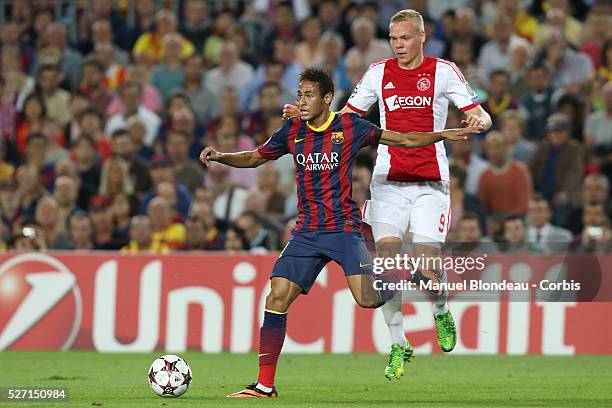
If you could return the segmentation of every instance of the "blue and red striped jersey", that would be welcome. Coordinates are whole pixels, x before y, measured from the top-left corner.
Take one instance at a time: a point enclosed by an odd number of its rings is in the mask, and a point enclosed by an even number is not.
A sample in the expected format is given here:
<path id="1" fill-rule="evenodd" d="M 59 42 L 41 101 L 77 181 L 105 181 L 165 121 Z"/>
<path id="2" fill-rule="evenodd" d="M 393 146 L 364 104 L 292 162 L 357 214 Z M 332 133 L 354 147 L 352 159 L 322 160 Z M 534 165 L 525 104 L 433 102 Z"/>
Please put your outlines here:
<path id="1" fill-rule="evenodd" d="M 292 154 L 296 168 L 296 180 L 299 216 L 295 231 L 308 230 L 338 232 L 361 232 L 361 211 L 352 198 L 352 168 L 357 153 L 361 148 L 369 145 L 377 146 L 381 136 L 382 130 L 373 124 L 360 118 L 357 114 L 351 113 L 340 115 L 332 112 L 325 124 L 318 128 L 314 128 L 309 124 L 297 118 L 291 118 L 262 145 L 258 147 L 259 154 L 266 159 L 274 160 L 288 153 Z"/>

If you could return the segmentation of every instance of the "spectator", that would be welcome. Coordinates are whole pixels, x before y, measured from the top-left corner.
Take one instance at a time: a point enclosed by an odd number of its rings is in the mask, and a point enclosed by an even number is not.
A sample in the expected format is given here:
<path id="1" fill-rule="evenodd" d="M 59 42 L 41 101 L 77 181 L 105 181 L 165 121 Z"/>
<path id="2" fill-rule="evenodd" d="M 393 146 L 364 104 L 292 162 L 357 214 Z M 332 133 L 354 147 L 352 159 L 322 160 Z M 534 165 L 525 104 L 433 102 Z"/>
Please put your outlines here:
<path id="1" fill-rule="evenodd" d="M 272 59 L 259 66 L 252 81 L 243 88 L 240 92 L 239 106 L 241 111 L 253 111 L 258 109 L 259 102 L 257 99 L 257 95 L 263 84 L 267 82 L 271 82 L 278 83 L 281 87 L 282 91 L 281 100 L 283 104 L 288 103 L 293 103 L 295 100 L 295 90 L 297 86 L 297 76 L 299 73 L 299 66 L 291 61 L 287 62 L 282 62 L 276 59 Z M 289 47 L 287 53 L 291 54 L 291 44 L 284 44 L 280 39 L 278 49 L 282 48 L 285 49 Z M 294 88 L 289 88 L 294 80 L 296 83 Z M 226 113 L 227 109 L 222 109 L 222 113 Z"/>
<path id="2" fill-rule="evenodd" d="M 149 75 L 147 69 L 144 65 L 128 65 L 124 73 L 118 72 L 119 77 L 114 80 L 116 84 L 115 88 L 111 88 L 109 84 L 109 89 L 114 89 L 119 91 L 118 95 L 115 96 L 108 107 L 106 112 L 106 116 L 112 116 L 123 111 L 124 109 L 124 105 L 121 98 L 121 87 L 126 82 L 136 82 L 140 84 L 142 89 L 142 99 L 141 104 L 151 111 L 157 113 L 161 110 L 163 103 L 161 96 L 155 87 L 147 82 Z"/>
<path id="3" fill-rule="evenodd" d="M 73 141 L 77 140 L 80 135 L 86 135 L 92 138 L 95 144 L 95 149 L 97 154 L 97 158 L 102 161 L 109 157 L 112 153 L 112 147 L 107 135 L 104 134 L 103 129 L 103 122 L 104 122 L 102 114 L 94 108 L 90 107 L 83 110 L 78 117 L 78 131 Z"/>
<path id="4" fill-rule="evenodd" d="M 552 216 L 548 201 L 541 194 L 535 194 L 529 202 L 528 215 L 527 213 L 529 223 L 528 232 L 528 240 L 538 246 L 546 254 L 563 252 L 568 249 L 573 237 L 570 231 L 560 227 L 555 226 L 550 223 Z"/>
<path id="5" fill-rule="evenodd" d="M 528 92 L 520 99 L 520 108 L 526 117 L 528 138 L 540 141 L 544 139 L 545 135 L 545 127 L 546 119 L 554 112 L 553 95 L 553 90 L 550 85 L 550 77 L 548 69 L 543 65 L 534 64 L 529 67 L 527 73 L 527 82 Z"/>
<path id="6" fill-rule="evenodd" d="M 475 12 L 472 8 L 464 7 L 456 10 L 455 13 L 455 18 L 456 30 L 453 38 L 448 40 L 445 47 L 444 55 L 445 59 L 451 55 L 451 50 L 457 40 L 458 41 L 466 44 L 469 48 L 469 55 L 474 56 L 478 56 L 483 45 L 487 42 L 485 38 L 477 32 L 478 26 Z M 469 62 L 472 62 L 471 57 Z"/>
<path id="7" fill-rule="evenodd" d="M 605 13 L 600 14 L 595 12 L 591 9 L 587 17 L 586 28 L 583 33 L 585 35 L 579 49 L 584 54 L 589 56 L 594 66 L 597 71 L 606 62 L 602 59 L 602 51 L 604 50 L 606 42 L 609 38 L 607 31 L 609 28 L 609 16 Z"/>
<path id="8" fill-rule="evenodd" d="M 6 142 L 4 138 L 0 136 L 0 184 L 9 182 L 13 179 L 13 175 L 15 171 L 15 167 L 9 162 L 5 161 L 6 155 Z"/>
<path id="9" fill-rule="evenodd" d="M 544 23 L 539 26 L 534 37 L 534 43 L 539 50 L 547 46 L 546 41 L 548 34 L 552 31 L 556 30 L 574 47 L 579 47 L 584 34 L 583 31 L 583 24 L 573 17 L 571 11 L 571 7 L 568 0 L 553 0 L 546 12 Z"/>
<path id="10" fill-rule="evenodd" d="M 351 92 L 352 88 L 351 84 L 346 75 L 345 60 L 344 56 L 345 44 L 341 35 L 333 31 L 327 31 L 322 34 L 321 38 L 322 60 L 319 67 L 330 73 L 337 87 L 336 92 L 342 93 Z"/>
<path id="11" fill-rule="evenodd" d="M 186 0 L 183 14 L 184 20 L 181 26 L 181 34 L 194 45 L 196 53 L 201 54 L 203 51 L 205 41 L 211 33 L 212 22 L 209 15 L 209 8 L 207 2 L 203 0 Z"/>
<path id="12" fill-rule="evenodd" d="M 480 253 L 485 254 L 496 253 L 498 250 L 497 245 L 489 238 L 482 233 L 480 217 L 473 213 L 465 212 L 461 217 L 454 235 L 454 243 L 452 246 L 453 252 L 456 251 L 466 253 Z"/>
<path id="13" fill-rule="evenodd" d="M 126 68 L 115 61 L 115 56 L 112 44 L 100 42 L 94 45 L 94 51 L 91 58 L 97 60 L 102 64 L 104 71 L 104 83 L 107 90 L 114 93 L 125 81 L 129 80 L 129 72 Z M 113 99 L 110 106 L 113 104 Z"/>
<path id="14" fill-rule="evenodd" d="M 468 40 L 454 39 L 451 44 L 450 54 L 450 58 L 458 67 L 471 87 L 475 88 L 479 92 L 483 93 L 487 85 L 487 79 L 478 64 L 474 61 L 477 54 L 473 54 L 472 45 Z"/>
<path id="15" fill-rule="evenodd" d="M 73 148 L 76 166 L 83 184 L 86 185 L 88 190 L 97 191 L 100 184 L 101 169 L 95 158 L 95 152 L 96 144 L 94 140 L 91 136 L 84 134 L 77 139 L 73 144 Z"/>
<path id="16" fill-rule="evenodd" d="M 612 249 L 612 232 L 610 229 L 610 220 L 606 213 L 603 204 L 588 204 L 584 206 L 583 221 L 584 227 L 580 236 L 578 251 L 585 252 L 596 252 L 609 253 Z"/>
<path id="17" fill-rule="evenodd" d="M 148 146 L 144 143 L 146 135 L 146 129 L 144 123 L 137 116 L 133 116 L 127 120 L 127 128 L 129 132 L 131 138 L 134 145 L 134 150 L 139 158 L 145 161 L 151 160 L 154 156 L 156 152 L 153 148 Z"/>
<path id="18" fill-rule="evenodd" d="M 259 58 L 255 54 L 252 49 L 251 44 L 251 40 L 246 30 L 242 25 L 235 24 L 229 28 L 228 28 L 226 36 L 228 40 L 229 40 L 236 44 L 239 52 L 239 58 L 250 65 L 254 68 L 259 67 Z"/>
<path id="19" fill-rule="evenodd" d="M 186 59 L 183 64 L 184 74 L 184 81 L 180 90 L 185 93 L 190 100 L 193 109 L 199 122 L 205 125 L 209 123 L 213 117 L 217 115 L 219 110 L 217 97 L 204 83 L 203 78 L 204 62 L 202 56 L 195 54 Z"/>
<path id="20" fill-rule="evenodd" d="M 323 52 L 321 42 L 322 27 L 321 22 L 317 16 L 310 16 L 301 23 L 301 32 L 303 40 L 297 44 L 295 49 L 296 61 L 300 66 L 304 68 L 315 65 L 320 65 L 323 61 Z"/>
<path id="21" fill-rule="evenodd" d="M 499 129 L 498 117 L 504 112 L 509 109 L 516 109 L 518 105 L 517 101 L 513 98 L 509 92 L 510 86 L 510 76 L 507 71 L 501 70 L 495 70 L 490 73 L 489 80 L 488 97 L 484 105 L 485 110 L 491 115 L 494 129 Z"/>
<path id="22" fill-rule="evenodd" d="M 423 16 L 425 33 L 426 42 L 424 44 L 424 54 L 430 56 L 440 58 L 445 57 L 446 44 L 442 40 L 435 36 L 436 24 L 432 19 L 426 15 Z M 391 15 L 387 21 L 391 21 L 390 20 Z"/>
<path id="23" fill-rule="evenodd" d="M 274 163 L 270 162 L 269 163 L 265 163 L 257 168 L 257 183 L 254 188 L 263 194 L 265 199 L 265 212 L 267 216 L 279 222 L 283 216 L 285 204 L 285 195 L 282 193 L 280 183 L 280 174 Z M 367 197 L 369 185 L 365 183 L 364 188 L 364 195 Z"/>
<path id="24" fill-rule="evenodd" d="M 480 203 L 476 196 L 469 194 L 465 191 L 465 185 L 467 173 L 464 167 L 458 164 L 453 164 L 449 167 L 450 177 L 450 189 L 451 211 L 452 216 L 448 222 L 448 231 L 452 234 L 459 226 L 460 222 L 463 218 L 463 213 L 468 213 L 475 214 L 478 218 L 481 230 L 485 230 L 485 222 Z"/>
<path id="25" fill-rule="evenodd" d="M 34 50 L 28 45 L 23 43 L 20 38 L 20 29 L 18 23 L 15 21 L 4 21 L 0 30 L 0 48 L 3 52 L 6 49 L 12 49 L 17 51 L 19 56 L 16 61 L 19 65 L 20 69 L 26 72 L 30 71 L 35 60 Z"/>
<path id="26" fill-rule="evenodd" d="M 547 141 L 540 146 L 537 151 L 531 167 L 536 190 L 542 193 L 547 200 L 551 200 L 556 213 L 569 205 L 578 205 L 580 198 L 580 188 L 582 177 L 584 171 L 582 147 L 574 140 L 570 140 L 570 122 L 564 114 L 554 113 L 546 122 Z M 563 221 L 555 219 L 559 223 L 563 224 Z"/>
<path id="27" fill-rule="evenodd" d="M 153 189 L 145 194 L 141 200 L 140 213 L 145 213 L 149 203 L 157 194 L 156 187 L 163 183 L 170 183 L 174 185 L 177 198 L 176 210 L 183 216 L 187 216 L 191 203 L 192 196 L 186 186 L 176 182 L 172 163 L 166 156 L 157 156 L 150 162 L 151 170 L 151 175 L 153 183 Z"/>
<path id="28" fill-rule="evenodd" d="M 240 89 L 250 82 L 253 77 L 253 68 L 247 63 L 239 59 L 239 53 L 237 47 L 233 42 L 226 40 L 221 46 L 219 53 L 219 66 L 208 71 L 206 78 L 206 86 L 210 89 L 217 95 L 221 94 L 222 89 L 229 87 L 233 87 Z"/>
<path id="29" fill-rule="evenodd" d="M 236 225 L 240 228 L 244 230 L 244 233 L 249 245 L 250 250 L 260 250 L 265 251 L 278 249 L 278 240 L 276 235 L 271 231 L 264 228 L 262 224 L 260 216 L 256 213 L 252 211 L 246 211 L 236 220 Z"/>
<path id="30" fill-rule="evenodd" d="M 129 176 L 134 187 L 134 191 L 137 195 L 142 194 L 148 191 L 152 188 L 152 182 L 148 167 L 146 163 L 142 159 L 137 156 L 133 140 L 128 130 L 122 129 L 115 131 L 112 135 L 112 153 L 117 156 L 122 158 L 129 165 Z"/>
<path id="31" fill-rule="evenodd" d="M 93 239 L 94 233 L 92 221 L 86 213 L 80 212 L 75 212 L 69 219 L 69 235 L 71 242 L 69 249 L 80 251 L 90 251 L 96 248 Z"/>
<path id="32" fill-rule="evenodd" d="M 13 246 L 17 252 L 46 251 L 48 248 L 46 243 L 45 230 L 35 221 L 31 219 L 28 219 L 18 226 Z"/>
<path id="33" fill-rule="evenodd" d="M 585 84 L 594 74 L 594 68 L 590 59 L 585 55 L 571 49 L 563 35 L 558 29 L 551 29 L 546 33 L 545 45 L 539 58 L 541 62 L 545 64 L 551 73 L 552 83 L 555 88 L 564 88 L 568 91 L 580 91 Z"/>
<path id="34" fill-rule="evenodd" d="M 65 230 L 65 226 L 58 214 L 60 208 L 58 202 L 51 196 L 43 196 L 38 202 L 36 207 L 35 218 L 36 221 L 41 227 L 45 231 L 46 247 L 50 249 L 68 249 L 70 246 L 70 242 Z"/>
<path id="35" fill-rule="evenodd" d="M 43 124 L 42 133 L 45 138 L 47 146 L 46 148 L 43 167 L 52 166 L 59 160 L 69 157 L 69 151 L 63 147 L 66 144 L 62 130 L 57 122 L 49 119 Z"/>
<path id="36" fill-rule="evenodd" d="M 495 28 L 492 39 L 482 46 L 479 56 L 479 65 L 487 78 L 494 70 L 507 69 L 510 65 L 510 59 L 511 51 L 516 45 L 520 43 L 528 45 L 526 40 L 515 35 L 513 31 L 512 21 L 508 16 L 499 14 L 495 23 Z"/>
<path id="37" fill-rule="evenodd" d="M 354 55 L 358 56 L 364 65 L 368 66 L 373 63 L 389 58 L 393 57 L 393 53 L 390 47 L 389 42 L 375 38 L 376 28 L 374 23 L 370 20 L 364 17 L 360 17 L 351 22 L 351 33 L 355 45 L 349 49 L 346 54 L 346 58 L 349 59 Z"/>
<path id="38" fill-rule="evenodd" d="M 132 196 L 134 193 L 134 186 L 129 175 L 129 166 L 125 160 L 118 156 L 110 156 L 104 163 L 102 167 L 99 188 L 99 194 L 113 198 L 119 195 L 123 195 Z"/>
<path id="39" fill-rule="evenodd" d="M 31 133 L 27 139 L 27 144 L 26 148 L 25 161 L 36 166 L 38 170 L 42 172 L 45 161 L 46 151 L 47 153 L 48 142 L 44 135 L 40 133 Z"/>
<path id="40" fill-rule="evenodd" d="M 39 170 L 33 163 L 27 163 L 18 167 L 16 172 L 17 190 L 15 194 L 17 201 L 17 207 L 19 210 L 19 216 L 26 218 L 33 218 L 39 201 L 45 194 L 45 189 L 42 183 Z"/>
<path id="41" fill-rule="evenodd" d="M 211 163 L 208 169 L 206 185 L 210 187 L 216 197 L 213 206 L 214 213 L 217 218 L 226 223 L 235 221 L 243 211 L 248 194 L 244 188 L 234 185 L 230 177 L 230 169 L 226 166 L 216 163 Z"/>
<path id="42" fill-rule="evenodd" d="M 483 208 L 493 220 L 502 218 L 510 214 L 526 215 L 528 206 L 528 202 L 533 192 L 533 183 L 528 168 L 522 163 L 511 158 L 509 148 L 502 134 L 494 131 L 487 136 L 485 147 L 490 166 L 481 176 L 479 186 L 479 197 Z"/>
<path id="43" fill-rule="evenodd" d="M 294 10 L 291 1 L 282 1 L 278 2 L 273 6 L 269 0 L 264 0 L 254 4 L 254 8 L 259 12 L 267 12 L 272 15 L 267 16 L 272 23 L 269 31 L 265 37 L 262 53 L 265 57 L 269 57 L 273 52 L 272 46 L 274 42 L 280 39 L 292 39 L 299 36 L 299 28 L 297 22 L 308 16 L 309 12 L 303 9 Z M 304 3 L 302 0 L 297 3 Z M 300 17 L 295 16 L 300 13 Z"/>
<path id="44" fill-rule="evenodd" d="M 241 136 L 239 124 L 237 118 L 229 115 L 223 115 L 217 130 L 214 143 L 219 151 L 228 152 L 235 152 L 247 150 L 252 150 L 254 147 L 252 140 L 245 136 Z M 248 189 L 255 185 L 256 171 L 254 168 L 248 169 L 242 169 L 230 168 L 230 176 L 233 183 Z"/>
<path id="45" fill-rule="evenodd" d="M 608 210 L 610 207 L 610 187 L 608 178 L 601 174 L 594 173 L 586 176 L 583 181 L 581 188 L 581 204 L 573 206 L 565 223 L 564 227 L 568 229 L 575 235 L 579 234 L 583 229 L 583 218 L 584 206 L 588 205 L 601 204 Z"/>
<path id="46" fill-rule="evenodd" d="M 124 105 L 123 111 L 110 117 L 106 125 L 106 134 L 112 134 L 114 131 L 127 126 L 127 121 L 130 117 L 135 116 L 139 117 L 146 129 L 144 144 L 148 146 L 152 146 L 156 139 L 161 122 L 160 118 L 152 111 L 142 105 L 143 90 L 142 85 L 136 82 L 127 81 L 121 88 L 119 92 L 122 104 Z"/>
<path id="47" fill-rule="evenodd" d="M 190 135 L 185 132 L 178 130 L 171 130 L 168 134 L 166 142 L 166 148 L 169 158 L 172 162 L 174 167 L 174 173 L 176 181 L 186 186 L 192 194 L 193 194 L 198 187 L 202 186 L 204 173 L 200 164 L 189 158 L 188 154 L 192 139 Z"/>
<path id="48" fill-rule="evenodd" d="M 222 250 L 224 245 L 224 240 L 222 234 L 215 233 L 211 236 L 211 231 L 208 229 L 204 220 L 195 216 L 191 216 L 185 221 L 186 234 L 185 245 L 180 249 L 187 250 Z"/>
<path id="49" fill-rule="evenodd" d="M 342 36 L 345 46 L 349 47 L 353 45 L 351 34 L 350 26 L 347 22 L 342 13 L 341 5 L 334 0 L 320 0 L 318 6 L 318 17 L 320 18 L 324 31 L 336 32 Z"/>
<path id="50" fill-rule="evenodd" d="M 219 64 L 219 59 L 221 46 L 226 40 L 228 31 L 236 22 L 233 11 L 227 8 L 219 11 L 213 23 L 212 31 L 205 41 L 203 53 L 205 59 L 206 67 L 208 68 Z"/>
<path id="51" fill-rule="evenodd" d="M 530 45 L 522 43 L 518 43 L 510 49 L 510 86 L 509 93 L 515 98 L 520 98 L 528 92 L 527 79 L 527 69 L 531 62 L 533 51 L 533 49 Z"/>
<path id="52" fill-rule="evenodd" d="M 542 252 L 542 250 L 527 240 L 527 227 L 524 218 L 518 215 L 508 215 L 503 221 L 503 235 L 504 241 L 503 252 L 514 254 L 538 253 Z"/>
<path id="53" fill-rule="evenodd" d="M 158 255 L 168 254 L 171 250 L 166 243 L 161 241 L 157 241 L 153 239 L 152 224 L 150 218 L 143 215 L 133 216 L 130 222 L 130 227 L 129 231 L 130 239 L 129 243 L 125 246 L 121 248 L 121 253 L 137 254 L 138 253 L 146 253 Z"/>
<path id="54" fill-rule="evenodd" d="M 105 68 L 102 62 L 96 59 L 89 59 L 83 66 L 83 79 L 79 90 L 88 97 L 90 102 L 90 106 L 96 109 L 100 112 L 106 112 L 107 109 L 112 99 L 112 95 L 107 92 L 105 85 Z"/>
<path id="55" fill-rule="evenodd" d="M 512 158 L 520 161 L 528 166 L 531 164 L 537 148 L 537 144 L 524 138 L 525 130 L 525 121 L 521 113 L 515 110 L 506 110 L 499 118 L 499 123 L 501 132 L 510 150 Z"/>
<path id="56" fill-rule="evenodd" d="M 583 103 L 576 95 L 569 93 L 565 93 L 557 100 L 557 111 L 566 115 L 570 122 L 570 134 L 571 138 L 579 142 L 583 142 L 584 120 L 584 110 Z"/>
<path id="57" fill-rule="evenodd" d="M 53 195 L 58 204 L 57 213 L 58 218 L 62 225 L 68 225 L 68 221 L 74 213 L 82 210 L 77 206 L 78 188 L 75 180 L 67 176 L 58 176 L 54 182 Z"/>
<path id="58" fill-rule="evenodd" d="M 489 163 L 474 152 L 472 137 L 464 140 L 454 142 L 452 145 L 452 153 L 450 157 L 450 164 L 456 164 L 466 168 L 465 193 L 476 196 L 479 191 L 479 183 L 481 175 L 489 168 Z"/>
<path id="59" fill-rule="evenodd" d="M 56 23 L 50 23 L 45 31 L 44 40 L 46 45 L 59 52 L 61 65 L 61 71 L 70 89 L 73 90 L 78 89 L 81 82 L 81 71 L 83 60 L 82 55 L 68 45 L 68 36 L 67 29 L 64 25 Z M 38 62 L 43 63 L 44 59 L 39 58 Z"/>
<path id="60" fill-rule="evenodd" d="M 585 149 L 591 154 L 596 152 L 604 154 L 612 153 L 612 82 L 607 82 L 602 88 L 603 97 L 605 109 L 600 111 L 595 111 L 590 113 L 587 118 L 584 130 L 584 135 Z"/>
<path id="61" fill-rule="evenodd" d="M 25 152 L 27 142 L 27 138 L 30 133 L 41 132 L 46 116 L 46 109 L 44 101 L 38 94 L 32 94 L 26 98 L 22 115 L 20 119 L 15 137 L 16 146 L 19 154 L 23 155 Z"/>
<path id="62" fill-rule="evenodd" d="M 97 19 L 91 26 L 91 43 L 88 48 L 91 52 L 96 44 L 111 44 L 112 46 L 113 58 L 119 65 L 126 66 L 129 62 L 129 54 L 118 46 L 113 44 L 115 44 L 112 25 L 110 20 L 102 18 L 103 19 Z M 87 55 L 87 59 L 91 59 L 94 55 L 91 54 Z M 127 27 L 120 30 L 122 31 L 126 31 Z M 113 19 L 113 23 L 117 21 L 117 19 Z"/>
<path id="63" fill-rule="evenodd" d="M 185 75 L 183 70 L 181 52 L 181 44 L 183 40 L 180 34 L 173 32 L 164 35 L 162 39 L 162 47 L 166 50 L 162 61 L 152 70 L 150 83 L 156 87 L 164 101 L 170 96 L 171 90 L 182 85 L 185 79 Z"/>
<path id="64" fill-rule="evenodd" d="M 158 245 L 164 244 L 173 249 L 181 248 L 185 241 L 185 226 L 180 223 L 176 223 L 172 221 L 172 210 L 170 204 L 165 198 L 159 197 L 155 197 L 147 204 L 147 215 L 151 221 L 152 239 L 153 244 Z"/>
<path id="65" fill-rule="evenodd" d="M 104 250 L 118 250 L 127 244 L 127 239 L 114 231 L 113 216 L 111 209 L 112 201 L 111 197 L 101 196 L 93 196 L 88 207 L 94 230 L 94 245 L 95 249 Z"/>
<path id="66" fill-rule="evenodd" d="M 538 29 L 538 21 L 525 10 L 525 6 L 521 3 L 513 0 L 501 0 L 497 2 L 497 13 L 499 14 L 508 16 L 513 22 L 513 26 L 515 31 L 519 36 L 531 41 Z"/>
<path id="67" fill-rule="evenodd" d="M 151 32 L 146 32 L 141 35 L 136 42 L 133 49 L 134 60 L 139 64 L 143 64 L 149 68 L 162 61 L 165 56 L 166 49 L 162 44 L 162 40 L 166 34 L 176 32 L 177 30 L 177 20 L 175 15 L 169 10 L 161 9 L 155 15 L 155 30 Z M 187 58 L 195 52 L 195 48 L 191 42 L 181 37 L 181 42 L 179 49 L 181 58 Z"/>
<path id="68" fill-rule="evenodd" d="M 127 195 L 123 193 L 116 194 L 112 200 L 111 211 L 113 219 L 113 223 L 115 234 L 126 239 L 129 239 L 129 234 L 130 220 L 134 215 L 136 206 L 132 196 Z"/>
<path id="69" fill-rule="evenodd" d="M 91 197 L 97 194 L 97 186 L 94 187 L 83 183 L 75 163 L 69 159 L 60 159 L 55 166 L 54 172 L 56 179 L 62 176 L 66 176 L 72 179 L 77 188 L 78 193 L 77 206 L 82 209 L 86 209 L 88 207 Z"/>
<path id="70" fill-rule="evenodd" d="M 13 102 L 14 97 L 10 86 L 6 87 L 6 80 L 0 71 L 0 138 L 1 140 L 12 138 L 16 131 L 17 119 L 17 111 L 14 103 Z"/>
<path id="71" fill-rule="evenodd" d="M 259 90 L 259 95 L 260 105 L 259 109 L 248 115 L 242 122 L 247 135 L 253 138 L 258 145 L 264 143 L 270 135 L 267 132 L 267 123 L 271 117 L 276 116 L 281 112 L 281 98 L 282 88 L 278 83 L 272 82 L 265 82 Z"/>
<path id="72" fill-rule="evenodd" d="M 229 254 L 235 254 L 235 253 L 248 250 L 249 248 L 248 242 L 242 229 L 236 226 L 231 226 L 226 232 L 224 246 L 224 250 Z"/>
<path id="73" fill-rule="evenodd" d="M 40 94 L 45 104 L 47 116 L 57 121 L 62 126 L 66 125 L 70 119 L 70 93 L 64 90 L 59 87 L 63 79 L 61 72 L 57 66 L 52 64 L 48 64 L 39 66 L 37 78 L 37 84 L 40 90 Z"/>
<path id="74" fill-rule="evenodd" d="M 77 93 L 72 94 L 71 103 L 71 119 L 64 129 L 65 141 L 66 145 L 70 146 L 75 139 L 81 134 L 81 129 L 79 124 L 80 114 L 87 109 L 91 107 L 90 99 L 84 94 L 80 92 L 75 92 Z"/>

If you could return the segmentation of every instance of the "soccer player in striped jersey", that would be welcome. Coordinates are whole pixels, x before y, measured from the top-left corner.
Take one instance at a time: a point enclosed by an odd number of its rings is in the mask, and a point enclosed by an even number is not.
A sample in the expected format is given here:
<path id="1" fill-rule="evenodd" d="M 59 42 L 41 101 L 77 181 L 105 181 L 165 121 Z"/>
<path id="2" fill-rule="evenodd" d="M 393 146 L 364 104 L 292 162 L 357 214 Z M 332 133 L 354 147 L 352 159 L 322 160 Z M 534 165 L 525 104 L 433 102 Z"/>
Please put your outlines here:
<path id="1" fill-rule="evenodd" d="M 352 294 L 359 306 L 375 309 L 396 294 L 389 291 L 375 290 L 371 259 L 361 232 L 361 212 L 351 196 L 352 167 L 357 153 L 362 147 L 383 144 L 408 148 L 424 146 L 444 139 L 458 140 L 480 131 L 478 126 L 432 132 L 399 133 L 383 130 L 353 113 L 339 115 L 329 110 L 335 88 L 331 77 L 320 69 L 310 68 L 301 73 L 298 94 L 299 116 L 290 119 L 261 146 L 251 152 L 221 153 L 207 146 L 199 157 L 205 166 L 212 160 L 234 167 L 256 167 L 269 160 L 274 160 L 286 154 L 292 154 L 296 166 L 299 218 L 291 238 L 274 265 L 271 275 L 271 291 L 266 300 L 264 321 L 260 333 L 258 381 L 227 397 L 248 398 L 265 398 L 278 396 L 274 384 L 277 362 L 284 341 L 287 313 L 292 302 L 301 294 L 309 291 L 323 267 L 332 260 L 342 267 Z"/>

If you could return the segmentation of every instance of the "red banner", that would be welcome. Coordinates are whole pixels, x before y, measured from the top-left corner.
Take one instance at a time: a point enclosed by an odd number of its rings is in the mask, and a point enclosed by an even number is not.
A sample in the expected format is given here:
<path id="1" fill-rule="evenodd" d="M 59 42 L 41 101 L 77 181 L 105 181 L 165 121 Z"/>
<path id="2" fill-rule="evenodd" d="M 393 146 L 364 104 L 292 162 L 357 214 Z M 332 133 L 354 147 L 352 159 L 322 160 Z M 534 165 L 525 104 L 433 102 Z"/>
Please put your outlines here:
<path id="1" fill-rule="evenodd" d="M 263 315 L 263 305 L 269 288 L 268 277 L 276 256 L 214 254 L 147 256 L 110 254 L 42 253 L 28 253 L 0 256 L 0 350 L 94 349 L 105 352 L 145 352 L 155 350 L 178 352 L 188 350 L 246 352 L 256 350 L 259 326 Z M 451 292 L 450 305 L 458 327 L 459 338 L 455 353 L 518 354 L 612 354 L 612 302 L 562 302 L 514 301 L 500 294 L 499 300 L 461 300 L 463 294 Z M 362 309 L 355 304 L 340 268 L 332 262 L 321 274 L 308 296 L 301 297 L 291 306 L 284 352 L 382 352 L 388 348 L 389 338 L 381 312 Z M 549 275 L 556 267 L 554 259 L 534 256 L 525 257 L 489 256 L 484 274 L 494 274 L 511 279 L 527 272 L 530 283 Z M 404 305 L 406 333 L 419 353 L 438 352 L 435 337 L 435 329 L 429 302 L 411 302 Z M 597 257 L 607 276 L 611 275 L 612 256 Z"/>

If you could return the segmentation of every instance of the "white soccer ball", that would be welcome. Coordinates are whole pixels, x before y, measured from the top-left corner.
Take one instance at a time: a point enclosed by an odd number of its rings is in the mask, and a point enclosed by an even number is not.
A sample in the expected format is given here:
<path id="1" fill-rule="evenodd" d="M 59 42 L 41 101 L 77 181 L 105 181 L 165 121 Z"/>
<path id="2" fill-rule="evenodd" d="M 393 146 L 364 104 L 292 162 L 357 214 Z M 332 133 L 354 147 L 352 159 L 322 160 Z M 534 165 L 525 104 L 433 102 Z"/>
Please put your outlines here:
<path id="1" fill-rule="evenodd" d="M 162 397 L 178 397 L 186 392 L 192 379 L 192 374 L 191 369 L 185 360 L 175 355 L 164 355 L 153 361 L 149 370 L 148 377 L 149 384 L 152 390 L 158 395 Z"/>

